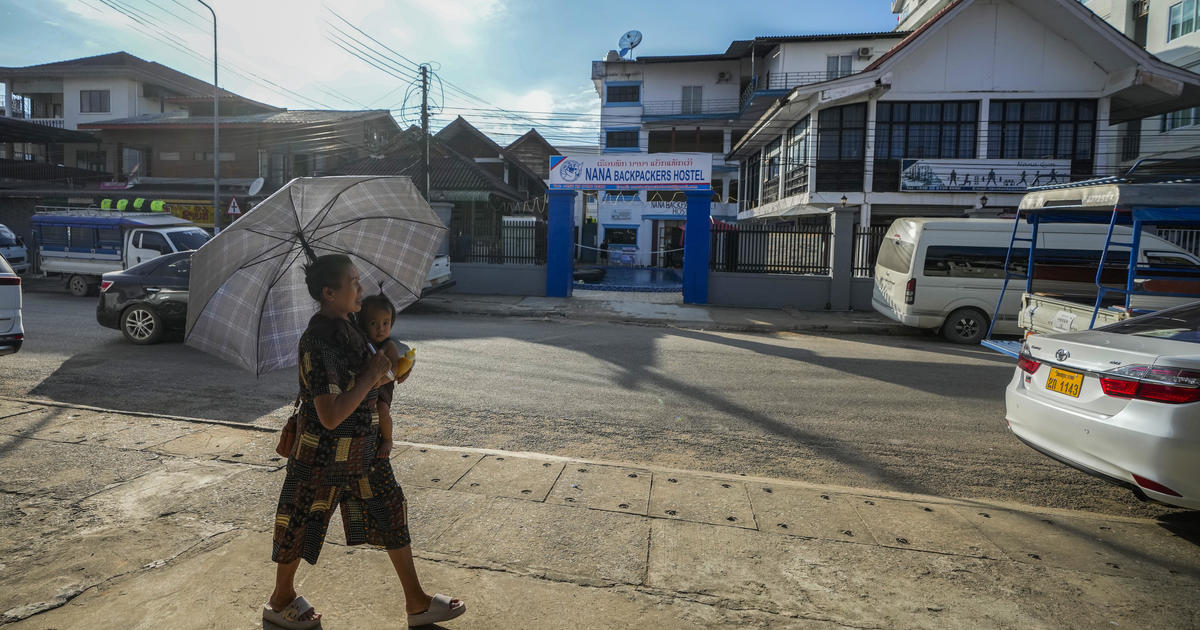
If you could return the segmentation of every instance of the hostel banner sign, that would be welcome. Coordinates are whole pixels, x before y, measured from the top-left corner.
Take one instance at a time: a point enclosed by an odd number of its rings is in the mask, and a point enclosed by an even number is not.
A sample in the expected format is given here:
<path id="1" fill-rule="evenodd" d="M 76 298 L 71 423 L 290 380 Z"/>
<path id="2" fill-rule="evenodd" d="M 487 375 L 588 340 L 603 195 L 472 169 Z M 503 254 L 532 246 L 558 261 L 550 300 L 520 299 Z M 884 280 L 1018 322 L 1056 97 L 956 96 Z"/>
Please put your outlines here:
<path id="1" fill-rule="evenodd" d="M 706 153 L 657 153 L 653 154 L 618 154 L 575 156 L 550 156 L 549 189 L 604 190 L 709 190 L 711 186 L 712 156 Z"/>
<path id="2" fill-rule="evenodd" d="M 904 192 L 1022 192 L 1031 187 L 1067 183 L 1070 179 L 1070 160 L 939 160 L 903 159 L 902 164 L 900 190 Z"/>

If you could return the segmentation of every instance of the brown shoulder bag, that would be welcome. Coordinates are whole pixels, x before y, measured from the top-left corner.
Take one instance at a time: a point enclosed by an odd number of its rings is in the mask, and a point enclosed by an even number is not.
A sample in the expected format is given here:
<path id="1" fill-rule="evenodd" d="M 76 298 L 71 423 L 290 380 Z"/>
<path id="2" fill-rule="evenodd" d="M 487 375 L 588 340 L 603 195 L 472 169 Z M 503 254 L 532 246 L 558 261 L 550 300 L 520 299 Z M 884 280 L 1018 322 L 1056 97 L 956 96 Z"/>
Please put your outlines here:
<path id="1" fill-rule="evenodd" d="M 286 422 L 281 431 L 278 443 L 275 450 L 277 454 L 283 457 L 290 457 L 294 451 L 295 446 L 299 431 L 300 415 L 300 398 L 298 396 L 294 404 L 292 412 Z"/>

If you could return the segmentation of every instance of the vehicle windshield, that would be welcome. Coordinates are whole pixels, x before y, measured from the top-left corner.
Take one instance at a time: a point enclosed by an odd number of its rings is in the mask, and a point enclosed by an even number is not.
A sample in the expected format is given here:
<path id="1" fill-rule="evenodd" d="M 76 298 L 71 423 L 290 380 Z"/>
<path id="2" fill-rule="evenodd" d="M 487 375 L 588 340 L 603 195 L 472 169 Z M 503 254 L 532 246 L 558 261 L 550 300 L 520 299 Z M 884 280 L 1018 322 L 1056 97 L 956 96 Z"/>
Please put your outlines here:
<path id="1" fill-rule="evenodd" d="M 169 234 L 170 239 L 174 242 L 177 250 L 182 251 L 199 249 L 204 243 L 211 239 L 211 236 L 203 230 L 198 228 L 192 228 L 186 230 L 176 231 Z"/>
<path id="2" fill-rule="evenodd" d="M 0 274 L 13 274 L 14 272 L 5 259 L 1 254 L 0 256 Z"/>
<path id="3" fill-rule="evenodd" d="M 17 245 L 16 236 L 10 229 L 0 224 L 0 247 L 9 247 Z"/>
<path id="4" fill-rule="evenodd" d="M 1200 343 L 1200 301 L 1190 304 L 1123 321 L 1097 329 L 1107 332 L 1181 341 Z"/>

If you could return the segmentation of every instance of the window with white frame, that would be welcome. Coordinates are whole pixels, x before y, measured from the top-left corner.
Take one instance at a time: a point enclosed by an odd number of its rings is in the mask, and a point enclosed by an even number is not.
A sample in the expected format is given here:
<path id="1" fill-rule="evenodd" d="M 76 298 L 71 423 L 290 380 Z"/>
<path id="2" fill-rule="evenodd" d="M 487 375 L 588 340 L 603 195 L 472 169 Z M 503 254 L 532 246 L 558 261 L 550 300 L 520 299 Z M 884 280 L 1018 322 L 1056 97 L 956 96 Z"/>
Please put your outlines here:
<path id="1" fill-rule="evenodd" d="M 1200 26 L 1200 16 L 1196 15 L 1200 7 L 1200 3 L 1196 0 L 1185 0 L 1171 5 L 1168 15 L 1168 36 L 1166 40 L 1170 41 L 1193 32 Z"/>
<path id="2" fill-rule="evenodd" d="M 831 80 L 852 74 L 852 55 L 831 55 L 827 57 L 827 80 Z"/>
<path id="3" fill-rule="evenodd" d="M 1169 113 L 1162 117 L 1161 131 L 1164 132 L 1179 128 L 1200 124 L 1200 107 L 1193 107 Z"/>
<path id="4" fill-rule="evenodd" d="M 702 114 L 702 86 L 682 86 L 682 93 L 681 114 Z"/>

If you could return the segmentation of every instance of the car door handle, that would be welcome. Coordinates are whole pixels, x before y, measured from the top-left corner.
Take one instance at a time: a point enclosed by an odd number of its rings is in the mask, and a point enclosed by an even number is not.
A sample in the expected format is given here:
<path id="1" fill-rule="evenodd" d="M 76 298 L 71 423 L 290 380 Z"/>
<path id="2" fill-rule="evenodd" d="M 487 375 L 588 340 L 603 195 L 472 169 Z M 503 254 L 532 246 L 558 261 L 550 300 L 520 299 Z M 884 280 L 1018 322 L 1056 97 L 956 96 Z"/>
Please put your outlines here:
<path id="1" fill-rule="evenodd" d="M 146 287 L 144 290 L 149 293 L 155 293 L 160 292 L 160 288 L 152 287 Z"/>

